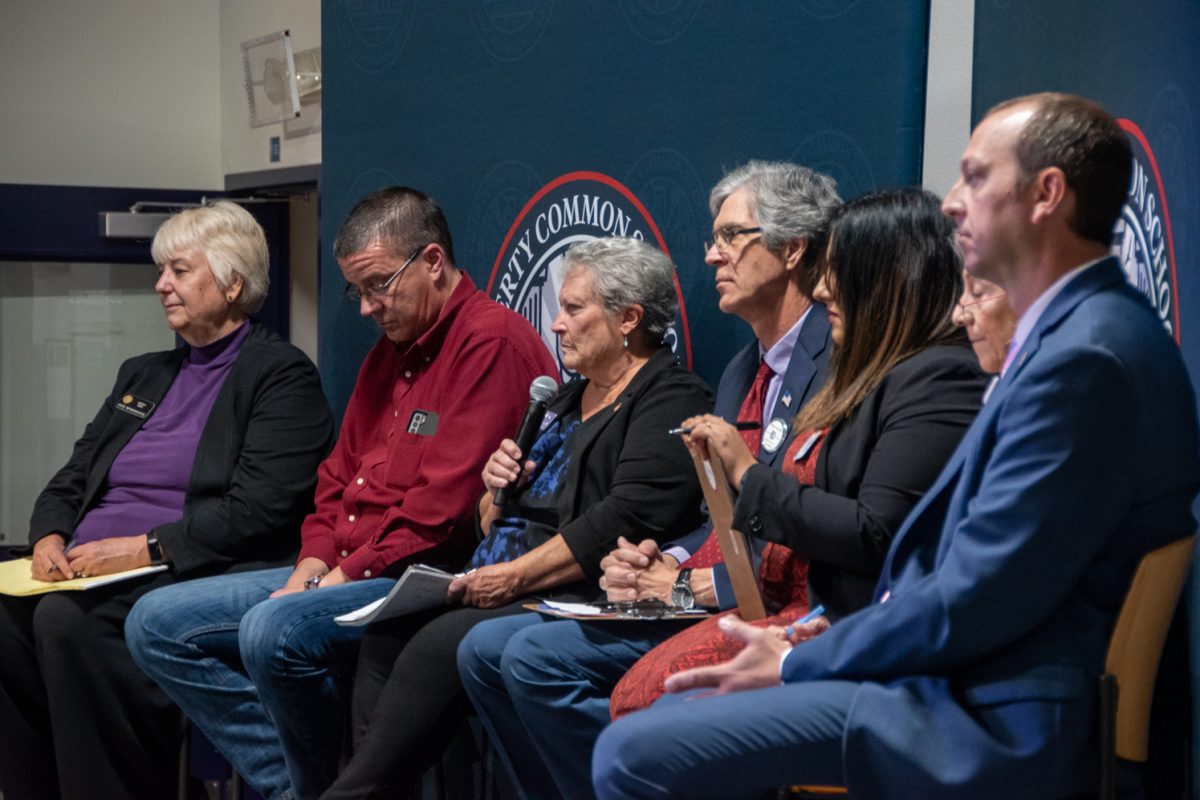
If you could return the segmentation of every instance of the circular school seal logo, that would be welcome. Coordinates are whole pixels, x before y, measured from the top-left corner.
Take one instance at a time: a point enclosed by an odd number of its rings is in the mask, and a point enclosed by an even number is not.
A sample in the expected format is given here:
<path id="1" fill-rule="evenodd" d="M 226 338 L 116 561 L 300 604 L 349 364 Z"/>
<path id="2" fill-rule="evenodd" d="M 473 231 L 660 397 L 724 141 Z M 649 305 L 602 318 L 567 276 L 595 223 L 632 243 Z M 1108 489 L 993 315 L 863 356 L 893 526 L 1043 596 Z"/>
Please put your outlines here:
<path id="1" fill-rule="evenodd" d="M 365 72 L 377 74 L 386 71 L 403 51 L 411 28 L 416 4 L 414 0 L 341 0 L 332 4 L 334 28 L 354 63 Z"/>
<path id="2" fill-rule="evenodd" d="M 636 35 L 653 44 L 666 44 L 678 38 L 687 28 L 699 12 L 702 0 L 619 0 L 618 4 Z"/>
<path id="3" fill-rule="evenodd" d="M 1134 154 L 1133 170 L 1125 204 L 1115 225 L 1112 252 L 1118 257 L 1131 284 L 1147 296 L 1167 331 L 1179 342 L 1180 338 L 1177 280 L 1175 258 L 1169 211 L 1158 163 L 1145 135 L 1135 123 L 1127 119 L 1119 119 L 1119 125 L 1129 134 Z"/>
<path id="4" fill-rule="evenodd" d="M 869 159 L 860 143 L 844 130 L 826 129 L 812 134 L 802 141 L 789 157 L 789 161 L 807 166 L 814 171 L 827 175 L 835 180 L 839 194 L 844 198 L 854 197 L 873 188 L 878 184 Z"/>
<path id="5" fill-rule="evenodd" d="M 659 229 L 640 200 L 626 187 L 610 176 L 598 172 L 580 171 L 560 176 L 544 186 L 525 204 L 512 223 L 496 257 L 487 286 L 489 296 L 524 316 L 538 332 L 558 361 L 563 381 L 576 376 L 563 366 L 557 338 L 550 329 L 558 310 L 558 297 L 564 255 L 575 243 L 605 236 L 627 236 L 655 244 L 665 253 L 670 254 Z M 675 287 L 680 309 L 676 320 L 667 331 L 666 340 L 682 364 L 691 368 L 691 344 L 682 294 L 676 276 Z"/>
<path id="6" fill-rule="evenodd" d="M 480 42 L 491 55 L 498 60 L 508 62 L 520 60 L 530 53 L 540 40 L 553 11 L 554 0 L 477 0 L 469 4 L 470 18 Z"/>

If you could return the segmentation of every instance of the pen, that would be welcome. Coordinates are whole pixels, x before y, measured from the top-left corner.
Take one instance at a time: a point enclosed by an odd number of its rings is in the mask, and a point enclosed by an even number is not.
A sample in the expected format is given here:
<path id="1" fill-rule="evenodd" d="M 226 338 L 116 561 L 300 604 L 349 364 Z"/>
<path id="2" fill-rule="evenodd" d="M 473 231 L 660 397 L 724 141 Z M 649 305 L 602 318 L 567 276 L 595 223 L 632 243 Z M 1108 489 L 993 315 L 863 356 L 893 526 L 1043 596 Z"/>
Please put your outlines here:
<path id="1" fill-rule="evenodd" d="M 793 623 L 785 628 L 785 634 L 789 640 L 796 634 L 795 626 L 805 624 L 811 622 L 824 613 L 825 609 L 823 605 L 817 605 L 806 614 L 799 618 Z"/>
<path id="2" fill-rule="evenodd" d="M 756 421 L 738 421 L 733 424 L 736 429 L 740 431 L 749 431 L 761 429 L 761 423 Z M 693 431 L 693 427 L 679 427 L 668 430 L 668 435 L 674 435 L 689 434 Z"/>

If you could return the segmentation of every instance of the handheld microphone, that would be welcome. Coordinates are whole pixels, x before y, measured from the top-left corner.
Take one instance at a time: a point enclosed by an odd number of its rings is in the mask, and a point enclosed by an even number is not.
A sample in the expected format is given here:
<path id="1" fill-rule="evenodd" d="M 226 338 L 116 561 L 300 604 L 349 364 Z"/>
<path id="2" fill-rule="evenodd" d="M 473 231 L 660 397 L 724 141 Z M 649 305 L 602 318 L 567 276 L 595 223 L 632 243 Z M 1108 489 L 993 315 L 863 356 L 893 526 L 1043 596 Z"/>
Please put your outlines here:
<path id="1" fill-rule="evenodd" d="M 529 451 L 535 441 L 547 408 L 547 404 L 558 388 L 555 380 L 548 376 L 539 376 L 532 381 L 529 392 L 530 404 L 521 422 L 514 440 L 521 453 L 521 464 L 528 458 Z M 498 508 L 502 508 L 509 498 L 516 481 L 497 490 L 493 502 Z"/>

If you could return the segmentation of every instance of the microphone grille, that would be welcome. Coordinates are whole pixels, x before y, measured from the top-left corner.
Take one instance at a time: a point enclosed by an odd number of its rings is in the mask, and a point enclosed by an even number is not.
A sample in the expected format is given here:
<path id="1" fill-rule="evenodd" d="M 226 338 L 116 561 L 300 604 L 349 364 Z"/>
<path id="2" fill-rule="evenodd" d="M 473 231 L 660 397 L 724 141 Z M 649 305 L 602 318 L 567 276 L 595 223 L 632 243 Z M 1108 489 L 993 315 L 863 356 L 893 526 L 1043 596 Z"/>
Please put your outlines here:
<path id="1" fill-rule="evenodd" d="M 558 387 L 556 381 L 551 377 L 543 375 L 536 378 L 531 382 L 529 394 L 532 401 L 541 402 L 547 402 L 556 392 Z"/>

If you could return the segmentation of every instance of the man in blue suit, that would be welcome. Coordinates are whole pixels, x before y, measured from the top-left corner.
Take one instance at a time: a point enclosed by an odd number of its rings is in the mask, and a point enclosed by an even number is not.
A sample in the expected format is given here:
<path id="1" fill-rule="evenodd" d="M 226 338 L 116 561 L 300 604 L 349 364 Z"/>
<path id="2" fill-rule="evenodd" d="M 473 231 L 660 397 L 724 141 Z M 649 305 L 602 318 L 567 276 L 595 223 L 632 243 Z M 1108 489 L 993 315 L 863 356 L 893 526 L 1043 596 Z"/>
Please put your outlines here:
<path id="1" fill-rule="evenodd" d="M 811 299 L 830 218 L 840 204 L 833 179 L 794 164 L 752 161 L 728 173 L 712 190 L 713 237 L 706 245 L 706 262 L 713 268 L 721 311 L 738 316 L 752 327 L 756 339 L 736 355 L 724 372 L 718 388 L 714 412 L 728 420 L 762 419 L 757 460 L 778 469 L 795 414 L 824 384 L 831 348 L 830 327 L 825 308 Z M 595 739 L 609 719 L 609 694 L 616 679 L 643 654 L 680 628 L 669 623 L 625 624 L 599 631 L 565 620 L 542 625 L 537 614 L 492 621 L 475 627 L 459 648 L 459 666 L 464 685 L 495 742 L 522 797 L 578 797 L 590 794 L 590 752 Z M 607 559 L 632 558 L 644 585 L 629 584 L 631 595 L 647 591 L 646 578 L 659 583 L 653 591 L 667 600 L 673 590 L 694 593 L 697 600 L 733 607 L 735 599 L 723 565 L 696 574 L 713 580 L 689 583 L 687 561 L 708 537 L 712 527 L 706 525 L 660 552 L 655 542 L 629 543 Z M 511 682 L 512 662 L 540 674 L 547 653 L 563 671 L 553 679 Z"/>
<path id="2" fill-rule="evenodd" d="M 1195 396 L 1180 356 L 1145 299 L 1130 287 L 1106 248 L 1130 178 L 1130 145 L 1112 117 L 1090 101 L 1066 95 L 1046 94 L 1019 98 L 994 108 L 975 129 L 944 209 L 955 220 L 967 270 L 1003 286 L 1021 321 L 1001 379 L 956 453 L 894 540 L 872 605 L 793 648 L 775 631 L 730 620 L 727 630 L 748 645 L 730 664 L 672 675 L 667 689 L 682 693 L 612 724 L 600 738 L 593 756 L 595 789 L 601 798 L 757 797 L 772 786 L 842 783 L 854 797 L 949 798 L 1069 797 L 1093 791 L 1097 783 L 1096 684 L 1116 613 L 1140 556 L 1196 529 L 1190 507 L 1200 484 Z"/>

